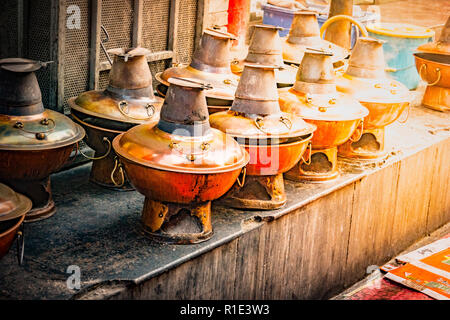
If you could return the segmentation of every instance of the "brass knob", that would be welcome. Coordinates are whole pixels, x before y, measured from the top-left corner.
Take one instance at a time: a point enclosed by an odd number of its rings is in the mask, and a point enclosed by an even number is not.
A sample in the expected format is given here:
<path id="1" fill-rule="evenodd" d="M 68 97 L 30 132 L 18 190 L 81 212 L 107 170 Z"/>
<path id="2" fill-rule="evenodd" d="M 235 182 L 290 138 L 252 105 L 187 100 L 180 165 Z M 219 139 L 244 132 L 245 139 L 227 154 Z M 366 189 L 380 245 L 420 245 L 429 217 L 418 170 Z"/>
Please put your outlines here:
<path id="1" fill-rule="evenodd" d="M 46 137 L 46 135 L 44 133 L 40 132 L 41 133 L 37 133 L 35 134 L 36 138 L 36 139 L 40 140 L 44 140 Z"/>

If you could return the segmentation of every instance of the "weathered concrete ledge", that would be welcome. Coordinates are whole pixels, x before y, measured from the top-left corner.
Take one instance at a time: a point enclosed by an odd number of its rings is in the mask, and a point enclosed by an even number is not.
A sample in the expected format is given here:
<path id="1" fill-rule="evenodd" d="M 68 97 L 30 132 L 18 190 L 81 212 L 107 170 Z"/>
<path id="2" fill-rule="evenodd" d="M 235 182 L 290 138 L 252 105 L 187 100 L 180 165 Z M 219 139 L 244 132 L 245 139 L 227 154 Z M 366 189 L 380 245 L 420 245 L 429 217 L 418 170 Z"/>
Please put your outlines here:
<path id="1" fill-rule="evenodd" d="M 139 231 L 139 219 L 144 197 L 136 192 L 115 192 L 106 190 L 88 182 L 89 164 L 56 174 L 52 178 L 54 198 L 58 208 L 57 214 L 48 220 L 26 225 L 26 246 L 24 266 L 18 266 L 15 259 L 15 246 L 0 262 L 0 298 L 7 299 L 134 298 L 171 299 L 303 299 L 328 298 L 364 277 L 367 266 L 382 264 L 417 240 L 450 221 L 450 192 L 449 188 L 450 166 L 450 115 L 419 107 L 412 109 L 407 125 L 394 124 L 387 129 L 386 138 L 391 155 L 385 162 L 362 170 L 341 166 L 341 177 L 335 181 L 319 184 L 286 182 L 288 202 L 284 208 L 272 211 L 243 211 L 213 206 L 214 237 L 205 243 L 187 246 L 159 244 L 145 238 Z M 66 271 L 71 264 L 81 268 L 81 291 L 67 289 L 66 281 L 69 275 Z"/>

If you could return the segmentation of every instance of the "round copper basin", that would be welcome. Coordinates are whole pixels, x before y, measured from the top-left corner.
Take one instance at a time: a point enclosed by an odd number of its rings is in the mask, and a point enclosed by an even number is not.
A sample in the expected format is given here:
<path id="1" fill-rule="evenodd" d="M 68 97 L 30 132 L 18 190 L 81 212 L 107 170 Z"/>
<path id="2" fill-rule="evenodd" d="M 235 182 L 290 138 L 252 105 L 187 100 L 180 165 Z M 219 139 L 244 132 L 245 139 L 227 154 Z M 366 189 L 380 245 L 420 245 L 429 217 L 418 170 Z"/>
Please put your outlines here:
<path id="1" fill-rule="evenodd" d="M 14 180 L 41 180 L 47 177 L 52 173 L 60 169 L 68 159 L 73 149 L 74 144 L 66 146 L 52 149 L 27 151 L 17 150 L 0 150 L 0 172 L 0 180 L 5 180 L 9 181 Z"/>
<path id="2" fill-rule="evenodd" d="M 25 218 L 25 215 L 21 215 L 23 216 L 10 220 L 6 221 L 0 223 L 0 259 L 7 254 L 15 238 L 17 232 L 20 226 L 23 222 Z"/>
<path id="3" fill-rule="evenodd" d="M 361 119 L 350 120 L 340 121 L 334 121 L 314 120 L 304 119 L 306 122 L 311 123 L 317 126 L 317 128 L 311 141 L 313 149 L 327 149 L 338 146 L 346 142 L 357 128 L 361 120 Z"/>
<path id="4" fill-rule="evenodd" d="M 276 175 L 280 173 L 283 173 L 291 169 L 300 159 L 305 151 L 312 136 L 311 134 L 304 139 L 293 142 L 279 144 L 257 145 L 244 145 L 244 147 L 250 156 L 250 160 L 246 167 L 246 175 Z"/>
<path id="5" fill-rule="evenodd" d="M 416 65 L 416 67 L 422 79 L 430 85 L 435 85 L 441 87 L 450 88 L 450 56 L 446 55 L 435 54 L 429 53 L 414 53 Z"/>
<path id="6" fill-rule="evenodd" d="M 228 191 L 235 182 L 243 168 L 238 168 L 234 170 L 226 172 L 206 174 L 202 174 L 175 172 L 155 169 L 137 164 L 119 155 L 121 161 L 129 179 L 136 190 L 145 196 L 156 201 L 178 203 L 186 203 L 211 201 L 220 197 Z"/>
<path id="7" fill-rule="evenodd" d="M 409 104 L 409 102 L 396 102 L 392 103 L 374 102 L 364 102 L 360 101 L 361 104 L 369 110 L 369 115 L 364 118 L 364 129 L 372 129 L 383 128 L 388 125 L 392 123 L 398 119 L 404 110 Z"/>

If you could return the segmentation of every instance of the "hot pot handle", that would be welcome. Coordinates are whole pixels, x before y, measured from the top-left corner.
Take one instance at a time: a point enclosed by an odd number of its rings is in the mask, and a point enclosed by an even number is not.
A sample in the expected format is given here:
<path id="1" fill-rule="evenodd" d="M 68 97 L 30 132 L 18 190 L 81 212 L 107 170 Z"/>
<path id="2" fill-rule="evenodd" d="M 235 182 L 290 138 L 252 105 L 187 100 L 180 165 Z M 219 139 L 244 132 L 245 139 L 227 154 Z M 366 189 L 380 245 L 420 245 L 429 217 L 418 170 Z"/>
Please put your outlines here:
<path id="1" fill-rule="evenodd" d="M 304 151 L 306 152 L 302 155 L 301 160 L 304 164 L 309 165 L 311 164 L 312 147 L 312 143 L 310 141 L 308 144 L 307 150 L 309 151 Z M 304 156 L 307 152 L 307 160 L 304 159 Z"/>
<path id="2" fill-rule="evenodd" d="M 435 71 L 437 74 L 437 78 L 434 82 L 430 83 L 428 83 L 428 82 L 422 74 L 424 69 L 426 72 L 427 67 L 426 63 L 423 63 L 420 68 L 419 71 L 420 76 L 422 80 L 426 82 L 428 86 L 433 86 L 437 84 L 441 79 L 441 72 L 440 68 L 437 67 L 435 70 Z"/>
<path id="3" fill-rule="evenodd" d="M 358 126 L 355 131 L 352 134 L 349 139 L 350 141 L 355 142 L 359 141 L 361 138 L 363 133 L 364 127 L 364 119 L 361 119 L 361 120 Z M 352 136 L 356 133 L 355 132 L 359 132 L 359 134 L 357 138 L 355 138 Z"/>
<path id="4" fill-rule="evenodd" d="M 361 32 L 362 37 L 368 37 L 368 33 L 364 25 L 363 25 L 358 21 L 352 17 L 351 16 L 343 15 L 336 15 L 326 20 L 320 29 L 320 36 L 322 39 L 325 32 L 329 25 L 330 25 L 336 21 L 341 20 L 347 20 L 356 25 Z M 358 33 L 355 34 L 358 36 Z M 354 48 L 350 48 L 350 50 L 352 49 Z"/>
<path id="5" fill-rule="evenodd" d="M 151 119 L 156 113 L 156 109 L 154 105 L 150 104 L 148 104 L 145 106 L 147 113 L 148 117 L 146 118 L 139 118 L 131 116 L 124 111 L 123 108 L 128 106 L 128 102 L 125 100 L 123 100 L 117 103 L 117 107 L 121 113 L 123 115 L 128 118 L 136 120 L 142 120 L 142 121 Z M 151 111 L 151 113 L 149 113 L 149 108 Z"/>

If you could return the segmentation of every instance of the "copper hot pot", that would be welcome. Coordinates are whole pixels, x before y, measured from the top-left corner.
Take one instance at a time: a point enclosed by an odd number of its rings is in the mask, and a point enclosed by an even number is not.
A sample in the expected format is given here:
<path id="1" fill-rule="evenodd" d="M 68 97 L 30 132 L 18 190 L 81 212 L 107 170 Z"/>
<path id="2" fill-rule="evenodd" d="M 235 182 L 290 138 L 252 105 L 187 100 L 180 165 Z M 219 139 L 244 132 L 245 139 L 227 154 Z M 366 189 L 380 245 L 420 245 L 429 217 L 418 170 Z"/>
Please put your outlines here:
<path id="1" fill-rule="evenodd" d="M 250 156 L 250 161 L 246 167 L 246 177 L 244 182 L 237 182 L 233 187 L 219 202 L 224 205 L 237 208 L 266 210 L 280 208 L 286 203 L 287 199 L 284 189 L 283 173 L 291 169 L 304 153 L 312 136 L 315 126 L 304 122 L 301 118 L 291 114 L 281 112 L 279 103 L 274 70 L 277 66 L 246 63 L 242 74 L 232 107 L 229 111 L 215 113 L 210 116 L 211 126 L 218 129 L 235 138 L 248 152 Z"/>
<path id="2" fill-rule="evenodd" d="M 55 206 L 51 197 L 50 174 L 60 169 L 68 159 L 74 147 L 86 134 L 82 127 L 74 123 L 67 117 L 60 113 L 44 108 L 41 99 L 41 92 L 34 72 L 42 67 L 43 63 L 31 60 L 19 58 L 0 59 L 0 180 L 17 191 L 29 197 L 33 203 L 33 207 L 26 217 L 26 221 L 34 221 L 49 217 L 56 212 Z"/>
<path id="3" fill-rule="evenodd" d="M 156 124 L 145 124 L 139 125 L 117 136 L 113 141 L 113 146 L 133 186 L 146 197 L 142 214 L 143 232 L 155 239 L 183 244 L 200 242 L 209 239 L 212 235 L 210 202 L 222 196 L 234 183 L 249 159 L 248 154 L 230 137 L 218 130 L 210 128 L 206 100 L 203 90 L 210 87 L 191 79 L 173 78 L 169 79 L 170 85 L 161 112 L 160 121 Z"/>
<path id="4" fill-rule="evenodd" d="M 159 118 L 159 112 L 164 99 L 154 96 L 151 71 L 148 65 L 146 55 L 151 52 L 143 47 L 124 49 L 120 48 L 107 51 L 115 56 L 109 76 L 109 84 L 105 90 L 94 90 L 81 93 L 78 97 L 69 98 L 68 102 L 74 120 L 84 127 L 87 133 L 85 140 L 89 147 L 95 150 L 94 158 L 85 156 L 93 161 L 90 176 L 90 181 L 107 188 L 118 191 L 134 190 L 129 183 L 127 178 L 122 169 L 118 168 L 118 164 L 115 153 L 112 149 L 112 140 L 119 134 L 138 124 L 147 123 L 156 124 Z"/>
<path id="5" fill-rule="evenodd" d="M 312 51 L 306 50 L 297 75 L 297 79 L 293 88 L 279 90 L 281 110 L 295 114 L 303 118 L 306 122 L 314 124 L 317 128 L 311 141 L 312 150 L 308 154 L 309 161 L 303 159 L 285 175 L 289 179 L 318 181 L 332 179 L 338 177 L 337 160 L 337 147 L 353 137 L 351 135 L 361 133 L 362 121 L 369 111 L 364 107 L 349 94 L 338 93 L 336 89 L 334 72 L 331 59 L 332 53 Z"/>

